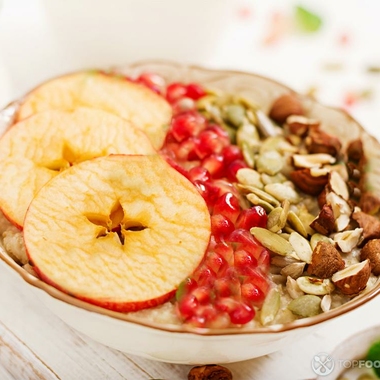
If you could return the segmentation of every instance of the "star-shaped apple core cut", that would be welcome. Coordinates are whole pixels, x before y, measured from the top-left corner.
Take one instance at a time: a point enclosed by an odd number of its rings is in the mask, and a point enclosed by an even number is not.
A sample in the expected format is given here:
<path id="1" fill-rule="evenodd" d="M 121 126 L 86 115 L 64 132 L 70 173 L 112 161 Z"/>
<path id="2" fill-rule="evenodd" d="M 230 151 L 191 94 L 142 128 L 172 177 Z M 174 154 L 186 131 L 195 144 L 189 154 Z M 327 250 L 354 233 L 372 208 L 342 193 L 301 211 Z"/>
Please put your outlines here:
<path id="1" fill-rule="evenodd" d="M 87 219 L 92 223 L 100 227 L 97 236 L 97 238 L 105 237 L 111 234 L 116 234 L 119 240 L 121 245 L 124 245 L 127 231 L 141 231 L 147 228 L 140 223 L 135 221 L 129 220 L 126 216 L 120 201 L 117 201 L 108 215 L 90 214 L 86 215 Z"/>

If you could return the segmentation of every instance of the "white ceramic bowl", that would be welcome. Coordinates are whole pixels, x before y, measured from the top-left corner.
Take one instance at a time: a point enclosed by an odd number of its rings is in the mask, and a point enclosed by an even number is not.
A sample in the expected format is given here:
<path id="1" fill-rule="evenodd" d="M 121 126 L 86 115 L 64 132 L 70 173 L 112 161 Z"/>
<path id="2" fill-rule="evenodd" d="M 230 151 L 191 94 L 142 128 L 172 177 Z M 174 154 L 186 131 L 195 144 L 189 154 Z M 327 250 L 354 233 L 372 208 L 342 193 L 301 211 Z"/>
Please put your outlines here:
<path id="1" fill-rule="evenodd" d="M 358 307 L 380 293 L 380 281 L 373 288 L 340 307 L 314 317 L 301 319 L 285 325 L 276 325 L 260 329 L 244 330 L 233 329 L 217 330 L 190 328 L 154 323 L 143 323 L 131 314 L 118 313 L 85 303 L 59 291 L 29 274 L 15 263 L 4 251 L 0 249 L 0 258 L 8 265 L 10 270 L 18 272 L 36 294 L 50 309 L 71 326 L 98 341 L 127 353 L 161 361 L 186 364 L 224 363 L 240 361 L 265 355 L 285 347 L 293 340 L 305 335 L 317 326 Z M 123 67 L 120 71 L 132 76 L 145 71 L 159 73 L 169 82 L 178 81 L 203 83 L 207 88 L 219 89 L 229 92 L 237 92 L 258 104 L 264 111 L 268 110 L 274 99 L 283 93 L 292 91 L 288 88 L 267 78 L 248 73 L 225 71 L 215 71 L 197 67 L 165 62 L 144 62 Z M 299 95 L 309 116 L 321 120 L 323 127 L 331 133 L 339 135 L 343 144 L 350 140 L 361 137 L 367 154 L 379 158 L 379 144 L 361 128 L 359 124 L 343 111 L 321 105 L 310 98 Z M 377 180 L 378 175 L 370 176 L 368 177 Z"/>

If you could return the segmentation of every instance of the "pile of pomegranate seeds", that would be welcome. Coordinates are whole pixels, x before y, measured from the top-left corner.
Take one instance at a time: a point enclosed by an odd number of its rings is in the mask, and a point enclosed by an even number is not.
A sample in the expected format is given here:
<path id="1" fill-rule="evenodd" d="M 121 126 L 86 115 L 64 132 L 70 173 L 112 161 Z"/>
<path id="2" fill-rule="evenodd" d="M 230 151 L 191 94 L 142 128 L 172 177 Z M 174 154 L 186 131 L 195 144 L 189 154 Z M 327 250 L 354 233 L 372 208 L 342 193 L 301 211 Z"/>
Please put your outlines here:
<path id="1" fill-rule="evenodd" d="M 142 74 L 137 81 L 164 95 L 173 108 L 174 115 L 161 153 L 167 158 L 168 162 L 192 182 L 207 203 L 211 217 L 211 238 L 205 257 L 195 272 L 180 285 L 176 295 L 176 305 L 178 314 L 182 321 L 198 327 L 224 328 L 233 325 L 242 325 L 251 321 L 255 316 L 255 309 L 262 305 L 270 286 L 269 276 L 270 256 L 268 251 L 252 237 L 249 231 L 251 227 L 266 227 L 267 217 L 265 210 L 260 205 L 244 210 L 239 203 L 240 195 L 232 183 L 236 181 L 236 173 L 240 168 L 247 167 L 241 151 L 238 146 L 232 144 L 226 131 L 220 126 L 210 122 L 196 110 L 196 101 L 207 94 L 199 84 L 172 83 L 164 90 L 161 79 L 153 74 Z"/>

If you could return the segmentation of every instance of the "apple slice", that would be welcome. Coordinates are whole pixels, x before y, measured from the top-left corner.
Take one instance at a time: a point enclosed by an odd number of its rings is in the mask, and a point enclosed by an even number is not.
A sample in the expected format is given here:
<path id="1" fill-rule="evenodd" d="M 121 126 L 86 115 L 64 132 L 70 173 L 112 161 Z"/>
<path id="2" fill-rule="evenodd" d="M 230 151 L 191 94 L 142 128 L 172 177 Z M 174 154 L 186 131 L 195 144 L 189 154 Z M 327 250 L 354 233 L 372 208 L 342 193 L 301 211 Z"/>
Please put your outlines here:
<path id="1" fill-rule="evenodd" d="M 200 263 L 208 246 L 210 234 L 210 216 L 205 202 L 192 184 L 158 155 L 145 156 L 131 155 L 112 155 L 83 162 L 66 170 L 46 184 L 32 201 L 25 218 L 24 231 L 25 244 L 29 259 L 42 280 L 75 297 L 105 308 L 122 312 L 133 311 L 158 305 L 171 298 L 181 281 L 192 273 Z"/>
<path id="2" fill-rule="evenodd" d="M 56 78 L 46 82 L 30 92 L 22 102 L 17 115 L 17 121 L 45 110 L 62 110 L 71 111 L 80 106 L 102 109 L 128 120 L 147 134 L 155 148 L 159 149 L 163 144 L 171 118 L 171 107 L 163 98 L 144 86 L 139 84 L 133 83 L 123 78 L 103 74 L 99 72 L 81 72 Z"/>
<path id="3" fill-rule="evenodd" d="M 42 186 L 59 173 L 72 165 L 85 160 L 114 153 L 137 154 L 152 154 L 156 153 L 145 133 L 134 127 L 128 122 L 116 116 L 100 110 L 79 108 L 73 112 L 57 111 L 47 111 L 30 117 L 16 124 L 6 132 L 0 140 L 0 207 L 8 219 L 15 225 L 22 229 L 25 213 L 31 201 Z"/>

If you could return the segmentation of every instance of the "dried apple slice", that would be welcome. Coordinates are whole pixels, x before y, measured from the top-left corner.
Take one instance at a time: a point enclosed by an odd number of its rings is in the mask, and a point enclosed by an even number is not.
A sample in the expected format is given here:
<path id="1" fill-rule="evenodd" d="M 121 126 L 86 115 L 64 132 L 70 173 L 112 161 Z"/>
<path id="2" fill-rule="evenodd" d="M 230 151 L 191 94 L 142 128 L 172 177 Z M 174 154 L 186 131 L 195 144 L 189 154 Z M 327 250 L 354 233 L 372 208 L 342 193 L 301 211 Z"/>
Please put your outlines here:
<path id="1" fill-rule="evenodd" d="M 116 116 L 100 110 L 85 108 L 78 108 L 74 112 L 54 111 L 47 111 L 30 117 L 14 125 L 0 140 L 0 184 L 1 188 L 0 197 L 0 203 L 2 211 L 11 222 L 21 229 L 26 210 L 34 196 L 43 185 L 63 170 L 79 162 L 89 159 L 114 153 L 137 154 L 152 154 L 156 153 L 145 133 L 134 127 L 128 122 Z"/>
<path id="2" fill-rule="evenodd" d="M 47 110 L 60 110 L 71 111 L 80 106 L 102 109 L 128 120 L 147 134 L 155 148 L 159 149 L 163 144 L 171 117 L 171 107 L 163 98 L 144 86 L 129 81 L 119 77 L 106 75 L 99 72 L 80 72 L 73 74 L 67 75 L 50 80 L 31 91 L 22 102 L 17 115 L 17 120 L 24 119 L 29 116 Z"/>
<path id="3" fill-rule="evenodd" d="M 41 279 L 66 292 L 90 303 L 121 312 L 137 310 L 157 305 L 171 298 L 181 281 L 192 273 L 200 263 L 208 245 L 210 233 L 210 216 L 205 202 L 191 183 L 158 155 L 144 156 L 112 155 L 83 162 L 66 170 L 46 184 L 33 200 L 26 215 L 24 227 L 24 237 L 28 255 Z"/>

